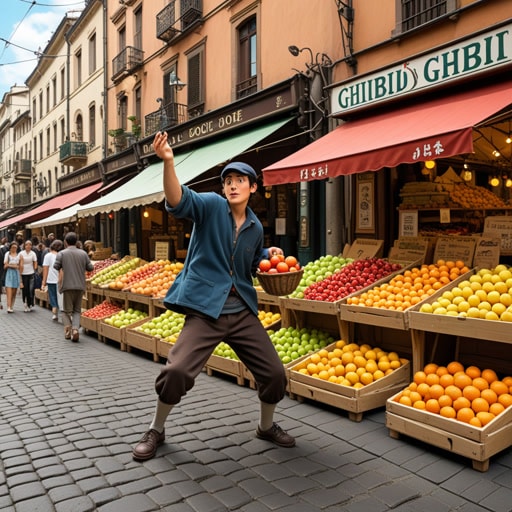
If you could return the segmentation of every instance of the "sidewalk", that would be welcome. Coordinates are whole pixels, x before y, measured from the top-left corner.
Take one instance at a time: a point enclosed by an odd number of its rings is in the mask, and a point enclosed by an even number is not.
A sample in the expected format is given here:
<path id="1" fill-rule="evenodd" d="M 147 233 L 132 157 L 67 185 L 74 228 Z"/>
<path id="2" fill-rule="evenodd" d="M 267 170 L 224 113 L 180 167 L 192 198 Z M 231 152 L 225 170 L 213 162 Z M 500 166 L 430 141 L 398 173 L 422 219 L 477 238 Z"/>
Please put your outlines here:
<path id="1" fill-rule="evenodd" d="M 488 473 L 473 471 L 470 461 L 411 439 L 392 440 L 386 428 L 384 409 L 366 413 L 360 424 L 349 420 L 346 413 L 314 402 L 301 403 L 286 397 L 278 407 L 277 421 L 298 439 L 295 449 L 278 448 L 254 436 L 259 412 L 256 392 L 224 377 L 200 375 L 194 388 L 172 412 L 166 427 L 167 440 L 154 459 L 141 464 L 132 460 L 131 450 L 151 421 L 155 398 L 153 384 L 160 366 L 145 355 L 121 352 L 115 344 L 103 344 L 93 337 L 81 334 L 79 344 L 64 340 L 62 325 L 51 322 L 51 312 L 38 306 L 30 313 L 24 313 L 19 296 L 12 315 L 0 310 L 0 510 L 6 512 L 89 512 L 141 512 L 161 510 L 176 512 L 241 511 L 245 512 L 386 511 L 512 511 L 512 449 L 506 450 L 492 459 Z"/>

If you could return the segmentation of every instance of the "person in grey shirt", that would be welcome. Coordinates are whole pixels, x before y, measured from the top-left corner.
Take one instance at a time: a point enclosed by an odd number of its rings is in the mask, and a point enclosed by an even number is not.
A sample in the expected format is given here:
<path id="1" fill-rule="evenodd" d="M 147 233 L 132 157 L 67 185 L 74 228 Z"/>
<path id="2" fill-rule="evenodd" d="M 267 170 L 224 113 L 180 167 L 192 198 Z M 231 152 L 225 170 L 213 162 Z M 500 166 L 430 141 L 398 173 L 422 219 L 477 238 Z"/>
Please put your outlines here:
<path id="1" fill-rule="evenodd" d="M 59 282 L 58 287 L 59 291 L 63 296 L 63 312 L 62 316 L 64 325 L 65 339 L 70 339 L 75 342 L 79 342 L 79 329 L 82 301 L 83 295 L 86 289 L 86 281 L 85 277 L 86 271 L 92 271 L 94 267 L 87 253 L 77 247 L 77 235 L 73 232 L 68 232 L 64 240 L 66 248 L 57 254 L 53 268 L 59 271 Z"/>

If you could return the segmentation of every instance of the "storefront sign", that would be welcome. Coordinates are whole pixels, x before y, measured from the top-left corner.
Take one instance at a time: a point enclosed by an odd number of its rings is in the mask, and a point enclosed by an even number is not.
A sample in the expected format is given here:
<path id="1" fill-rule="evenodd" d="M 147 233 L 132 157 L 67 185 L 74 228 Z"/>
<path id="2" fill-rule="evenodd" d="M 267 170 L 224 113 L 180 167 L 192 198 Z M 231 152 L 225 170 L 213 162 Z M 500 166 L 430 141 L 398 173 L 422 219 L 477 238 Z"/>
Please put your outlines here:
<path id="1" fill-rule="evenodd" d="M 474 37 L 409 60 L 399 64 L 345 83 L 332 89 L 331 94 L 331 111 L 334 116 L 341 117 L 345 114 L 365 107 L 444 84 L 501 67 L 512 63 L 512 23 Z"/>
<path id="2" fill-rule="evenodd" d="M 132 168 L 137 165 L 137 159 L 136 155 L 134 151 L 113 159 L 104 163 L 105 169 L 105 174 L 110 174 L 122 170 L 126 168 Z"/>
<path id="3" fill-rule="evenodd" d="M 418 210 L 401 210 L 399 213 L 399 237 L 418 237 Z"/>
<path id="4" fill-rule="evenodd" d="M 95 166 L 83 172 L 78 171 L 72 173 L 68 176 L 59 179 L 60 187 L 60 192 L 62 193 L 89 185 L 99 181 L 101 177 L 100 172 L 98 165 Z"/>
<path id="5" fill-rule="evenodd" d="M 194 123 L 187 122 L 175 128 L 168 130 L 169 144 L 173 147 L 178 147 L 186 143 L 191 143 L 209 136 L 215 135 L 237 129 L 269 116 L 279 111 L 286 111 L 296 106 L 292 88 L 288 87 L 275 92 L 275 94 L 267 96 L 261 99 L 237 108 L 230 107 L 221 109 L 207 118 L 202 115 L 203 121 Z M 154 153 L 152 140 L 140 144 L 141 158 Z"/>

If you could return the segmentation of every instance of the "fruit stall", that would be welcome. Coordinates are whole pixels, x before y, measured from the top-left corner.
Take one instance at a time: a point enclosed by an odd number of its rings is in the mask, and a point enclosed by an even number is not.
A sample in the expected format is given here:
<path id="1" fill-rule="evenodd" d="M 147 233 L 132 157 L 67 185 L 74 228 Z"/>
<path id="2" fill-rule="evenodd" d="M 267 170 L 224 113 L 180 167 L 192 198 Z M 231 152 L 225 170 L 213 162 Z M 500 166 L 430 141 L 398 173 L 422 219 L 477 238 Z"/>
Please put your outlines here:
<path id="1" fill-rule="evenodd" d="M 288 381 L 287 391 L 293 399 L 321 402 L 345 411 L 352 421 L 362 421 L 364 412 L 381 407 L 386 408 L 386 424 L 392 437 L 411 436 L 469 458 L 478 471 L 487 471 L 490 457 L 509 446 L 508 407 L 512 400 L 512 362 L 504 348 L 511 341 L 509 323 L 512 319 L 512 273 L 506 264 L 489 270 L 474 268 L 460 257 L 459 245 L 443 242 L 439 245 L 454 251 L 453 255 L 432 251 L 435 263 L 408 262 L 406 258 L 394 263 L 369 251 L 360 259 L 339 255 L 327 255 L 308 263 L 273 272 L 276 262 L 259 269 L 255 283 L 259 305 L 259 316 L 286 370 Z M 163 362 L 182 328 L 184 317 L 165 308 L 161 299 L 180 269 L 168 261 L 150 262 L 129 258 L 110 264 L 89 278 L 88 285 L 88 308 L 82 315 L 82 326 L 104 342 L 113 341 L 123 350 L 149 353 L 154 361 Z M 442 397 L 438 412 L 427 393 L 418 399 L 415 379 L 434 363 L 442 375 L 448 362 L 474 367 L 477 362 L 482 365 L 480 372 L 496 372 L 498 385 L 489 380 L 488 387 L 497 387 L 496 396 L 480 389 L 481 398 L 490 394 L 487 412 L 481 402 L 473 412 L 476 419 L 470 424 L 468 410 L 461 413 L 469 422 L 456 419 L 458 411 Z M 238 385 L 256 387 L 253 377 L 226 343 L 220 342 L 203 370 L 209 375 L 229 375 Z M 294 281 L 292 290 L 280 290 L 279 282 Z M 270 288 L 265 282 L 276 277 Z M 157 275 L 166 271 L 165 280 Z M 458 392 L 445 386 L 450 393 Z"/>

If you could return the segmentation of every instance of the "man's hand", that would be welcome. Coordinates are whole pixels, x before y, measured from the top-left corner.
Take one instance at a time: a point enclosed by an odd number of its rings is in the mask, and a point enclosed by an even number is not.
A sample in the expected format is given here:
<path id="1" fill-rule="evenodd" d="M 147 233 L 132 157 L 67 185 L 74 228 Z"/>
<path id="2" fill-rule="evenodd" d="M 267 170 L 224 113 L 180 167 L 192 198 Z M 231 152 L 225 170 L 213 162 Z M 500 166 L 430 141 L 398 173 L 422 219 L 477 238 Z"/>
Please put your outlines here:
<path id="1" fill-rule="evenodd" d="M 168 136 L 167 132 L 157 132 L 154 139 L 153 143 L 153 147 L 157 156 L 164 160 L 169 160 L 173 159 L 174 155 L 172 149 L 168 143 Z"/>
<path id="2" fill-rule="evenodd" d="M 282 249 L 281 248 L 272 246 L 268 248 L 269 257 L 271 257 L 273 255 L 283 255 L 284 253 Z"/>

